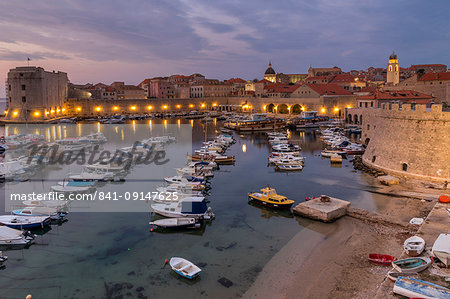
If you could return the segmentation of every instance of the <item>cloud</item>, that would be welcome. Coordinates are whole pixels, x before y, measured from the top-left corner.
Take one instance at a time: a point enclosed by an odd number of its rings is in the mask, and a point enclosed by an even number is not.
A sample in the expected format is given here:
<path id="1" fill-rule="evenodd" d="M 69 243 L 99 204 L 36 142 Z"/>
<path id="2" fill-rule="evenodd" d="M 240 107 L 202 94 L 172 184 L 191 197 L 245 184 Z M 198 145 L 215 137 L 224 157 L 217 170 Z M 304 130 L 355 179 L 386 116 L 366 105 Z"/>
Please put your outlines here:
<path id="1" fill-rule="evenodd" d="M 77 0 L 41 1 L 37 4 L 26 0 L 0 2 L 0 76 L 6 75 L 7 69 L 30 56 L 37 65 L 50 65 L 52 69 L 59 67 L 77 80 L 80 67 L 90 66 L 91 73 L 99 76 L 98 81 L 114 76 L 121 80 L 141 80 L 136 76 L 152 76 L 179 73 L 201 72 L 210 77 L 225 78 L 240 76 L 246 78 L 262 77 L 268 60 L 272 60 L 276 71 L 287 73 L 305 72 L 309 66 L 339 66 L 346 70 L 385 65 L 387 56 L 394 49 L 399 55 L 401 64 L 406 65 L 417 63 L 448 63 L 450 58 L 447 46 L 450 42 L 450 24 L 447 20 L 450 2 L 444 0 L 429 2 L 414 0 L 389 1 L 326 0 L 309 1 L 305 0 L 265 1 L 257 0 L 238 1 L 184 0 L 161 1 L 155 0 L 99 0 L 95 1 Z M 109 64 L 121 65 L 122 72 Z M 114 68 L 120 75 L 109 73 Z"/>

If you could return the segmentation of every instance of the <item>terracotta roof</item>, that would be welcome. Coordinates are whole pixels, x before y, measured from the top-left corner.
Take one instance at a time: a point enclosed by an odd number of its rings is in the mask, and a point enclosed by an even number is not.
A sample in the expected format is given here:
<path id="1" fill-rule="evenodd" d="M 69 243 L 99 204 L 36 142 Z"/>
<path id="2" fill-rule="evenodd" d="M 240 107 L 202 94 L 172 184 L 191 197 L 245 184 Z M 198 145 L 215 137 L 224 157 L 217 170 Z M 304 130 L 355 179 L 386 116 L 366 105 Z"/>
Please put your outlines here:
<path id="1" fill-rule="evenodd" d="M 144 80 L 139 84 L 137 85 L 140 86 L 141 86 L 145 84 L 149 84 L 151 80 L 151 79 L 148 78 Z"/>
<path id="2" fill-rule="evenodd" d="M 313 77 L 309 77 L 305 79 L 305 82 L 309 82 L 318 81 L 326 80 L 328 83 L 328 81 L 330 77 L 331 76 L 311 76 Z"/>
<path id="3" fill-rule="evenodd" d="M 332 77 L 329 82 L 332 83 L 344 83 L 355 82 L 355 76 L 348 74 L 340 74 L 332 76 Z"/>
<path id="4" fill-rule="evenodd" d="M 450 80 L 450 72 L 442 72 L 440 73 L 427 73 L 422 76 L 419 80 L 420 81 L 427 81 L 446 80 Z"/>
<path id="5" fill-rule="evenodd" d="M 426 94 L 411 90 L 399 90 L 391 91 L 388 90 L 384 91 L 377 91 L 370 95 L 360 97 L 360 99 L 369 100 L 375 100 L 373 99 L 382 100 L 408 100 L 427 99 L 429 100 L 433 98 L 432 96 Z"/>
<path id="6" fill-rule="evenodd" d="M 422 64 L 420 65 L 411 65 L 411 68 L 429 67 L 446 67 L 446 65 L 442 64 Z"/>
<path id="7" fill-rule="evenodd" d="M 305 83 L 305 85 L 312 89 L 321 95 L 351 95 L 353 94 L 342 87 L 336 84 L 317 84 Z"/>
<path id="8" fill-rule="evenodd" d="M 369 92 L 373 93 L 377 91 L 378 89 L 378 87 L 376 86 L 367 86 L 362 88 L 361 88 L 360 92 Z"/>
<path id="9" fill-rule="evenodd" d="M 230 79 L 225 81 L 225 82 L 230 83 L 246 83 L 246 81 L 240 78 L 230 78 Z"/>
<path id="10" fill-rule="evenodd" d="M 271 84 L 272 82 L 266 79 L 262 79 L 262 80 L 256 82 L 259 83 L 266 83 Z"/>
<path id="11" fill-rule="evenodd" d="M 271 84 L 264 87 L 265 91 L 271 93 L 291 93 L 301 86 L 299 85 L 280 84 Z"/>

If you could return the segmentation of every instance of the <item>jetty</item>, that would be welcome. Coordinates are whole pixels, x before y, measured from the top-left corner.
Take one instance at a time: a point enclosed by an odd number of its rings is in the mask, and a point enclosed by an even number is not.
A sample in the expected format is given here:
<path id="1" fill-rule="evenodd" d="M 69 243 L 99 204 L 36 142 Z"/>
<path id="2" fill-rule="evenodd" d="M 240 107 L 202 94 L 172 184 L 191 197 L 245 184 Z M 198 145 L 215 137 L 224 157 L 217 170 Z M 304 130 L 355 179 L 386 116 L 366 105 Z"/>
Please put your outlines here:
<path id="1" fill-rule="evenodd" d="M 303 202 L 299 204 L 293 209 L 295 214 L 305 217 L 326 222 L 332 222 L 341 217 L 346 215 L 348 209 L 350 205 L 350 202 L 335 198 L 327 196 L 322 195 L 321 197 L 315 198 L 308 201 Z"/>

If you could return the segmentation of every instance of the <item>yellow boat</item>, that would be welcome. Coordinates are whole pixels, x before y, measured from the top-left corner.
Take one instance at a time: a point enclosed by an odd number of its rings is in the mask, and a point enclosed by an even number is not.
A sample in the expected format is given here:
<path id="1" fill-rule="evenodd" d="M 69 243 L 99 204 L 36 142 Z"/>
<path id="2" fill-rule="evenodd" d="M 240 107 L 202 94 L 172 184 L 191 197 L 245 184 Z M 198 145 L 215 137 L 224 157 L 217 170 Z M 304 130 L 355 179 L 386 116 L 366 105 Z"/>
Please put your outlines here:
<path id="1" fill-rule="evenodd" d="M 280 209 L 285 209 L 283 208 L 289 209 L 295 201 L 287 199 L 287 197 L 277 194 L 275 189 L 268 186 L 266 188 L 260 189 L 262 193 L 254 192 L 248 194 L 249 199 L 261 205 L 273 208 Z"/>

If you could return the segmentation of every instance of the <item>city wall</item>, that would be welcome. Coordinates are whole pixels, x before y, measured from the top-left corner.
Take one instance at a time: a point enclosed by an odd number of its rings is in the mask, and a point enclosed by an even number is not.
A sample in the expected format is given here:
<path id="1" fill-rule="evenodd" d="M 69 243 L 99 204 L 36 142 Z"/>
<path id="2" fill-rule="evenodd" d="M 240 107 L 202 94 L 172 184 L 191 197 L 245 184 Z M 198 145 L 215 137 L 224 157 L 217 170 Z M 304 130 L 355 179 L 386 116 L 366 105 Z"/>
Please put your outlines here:
<path id="1" fill-rule="evenodd" d="M 417 105 L 411 109 L 411 104 L 385 104 L 382 109 L 363 108 L 362 117 L 362 141 L 368 145 L 363 157 L 363 163 L 369 166 L 386 172 L 401 177 L 444 182 L 450 180 L 450 112 L 442 112 L 442 105 L 432 105 L 431 109 L 426 109 L 425 105 Z"/>

